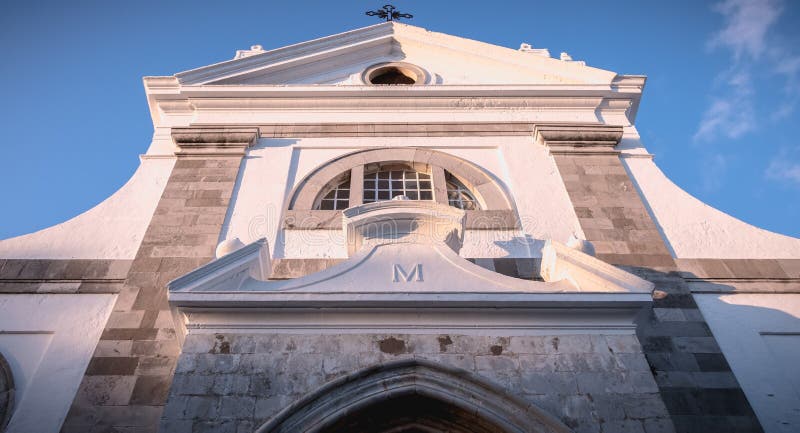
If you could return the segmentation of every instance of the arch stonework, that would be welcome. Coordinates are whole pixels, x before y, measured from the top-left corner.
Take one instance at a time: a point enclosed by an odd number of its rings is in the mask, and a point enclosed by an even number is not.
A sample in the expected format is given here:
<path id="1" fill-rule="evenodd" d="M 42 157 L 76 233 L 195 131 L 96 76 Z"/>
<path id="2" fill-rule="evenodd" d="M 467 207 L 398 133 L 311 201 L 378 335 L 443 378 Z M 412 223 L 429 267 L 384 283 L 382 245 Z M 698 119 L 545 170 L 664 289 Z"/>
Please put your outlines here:
<path id="1" fill-rule="evenodd" d="M 369 164 L 382 163 L 400 163 L 412 166 L 424 165 L 431 167 L 435 200 L 447 205 L 445 171 L 450 173 L 461 181 L 476 197 L 481 206 L 480 210 L 467 210 L 466 227 L 470 229 L 510 229 L 519 227 L 519 221 L 511 195 L 490 173 L 468 161 L 441 151 L 412 147 L 399 148 L 374 148 L 353 152 L 333 159 L 321 165 L 308 175 L 293 189 L 288 207 L 285 211 L 284 227 L 291 229 L 332 229 L 341 227 L 341 211 L 316 210 L 315 205 L 322 194 L 336 182 L 349 172 L 351 181 L 350 195 L 351 199 L 351 206 L 361 204 L 362 198 L 364 167 Z"/>
<path id="2" fill-rule="evenodd" d="M 533 404 L 508 394 L 505 390 L 468 371 L 420 359 L 403 359 L 373 366 L 347 375 L 325 385 L 284 409 L 255 431 L 259 433 L 322 433 L 333 430 L 374 406 L 401 399 L 420 399 L 449 407 L 453 413 L 466 414 L 471 422 L 475 422 L 483 426 L 479 431 L 492 431 L 514 433 L 571 433 L 570 429 L 556 418 Z M 391 425 L 393 432 L 416 424 L 414 414 L 400 414 L 395 415 L 408 418 L 408 425 Z"/>
<path id="3" fill-rule="evenodd" d="M 338 157 L 322 165 L 302 180 L 292 193 L 290 208 L 296 210 L 311 210 L 318 195 L 337 177 L 354 168 L 373 163 L 390 162 L 397 162 L 413 164 L 424 164 L 444 169 L 460 179 L 467 186 L 478 195 L 486 210 L 513 210 L 512 201 L 507 192 L 496 183 L 488 173 L 470 162 L 444 152 L 421 148 L 385 148 L 361 150 Z"/>
<path id="4" fill-rule="evenodd" d="M 3 432 L 10 419 L 14 408 L 15 388 L 11 368 L 1 352 L 0 355 L 0 432 Z"/>

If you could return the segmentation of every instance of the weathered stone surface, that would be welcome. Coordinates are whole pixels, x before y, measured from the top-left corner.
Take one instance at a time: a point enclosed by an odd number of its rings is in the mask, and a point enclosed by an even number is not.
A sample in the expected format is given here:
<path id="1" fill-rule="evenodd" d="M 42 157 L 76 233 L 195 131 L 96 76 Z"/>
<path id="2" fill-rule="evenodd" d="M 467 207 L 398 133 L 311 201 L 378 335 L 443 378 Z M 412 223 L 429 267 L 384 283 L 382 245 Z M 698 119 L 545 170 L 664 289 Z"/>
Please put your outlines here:
<path id="1" fill-rule="evenodd" d="M 648 424 L 653 432 L 673 431 L 666 410 L 635 335 L 573 335 L 496 337 L 447 334 L 305 335 L 255 334 L 190 334 L 179 360 L 161 425 L 162 431 L 172 425 L 184 426 L 190 423 L 197 432 L 212 428 L 227 429 L 226 419 L 255 429 L 283 408 L 330 381 L 369 366 L 405 358 L 423 359 L 473 372 L 502 387 L 509 393 L 539 405 L 578 432 L 597 431 L 644 431 Z M 221 341 L 230 342 L 225 354 L 218 350 Z"/>
<path id="2" fill-rule="evenodd" d="M 212 258 L 241 160 L 242 149 L 238 149 L 235 156 L 179 157 L 133 262 L 122 264 L 111 261 L 71 261 L 67 263 L 5 263 L 0 275 L 23 275 L 45 272 L 52 276 L 77 275 L 81 278 L 125 278 L 118 297 L 64 426 L 65 431 L 72 429 L 86 431 L 102 427 L 121 430 L 141 427 L 147 431 L 155 430 L 172 381 L 176 360 L 180 350 L 176 340 L 166 296 L 166 283 L 196 268 Z M 198 396 L 215 391 L 226 396 L 239 382 L 228 383 L 221 379 L 215 385 L 213 377 L 198 375 L 192 383 Z M 194 363 L 190 370 L 210 374 L 227 373 L 235 369 L 238 360 L 222 357 Z M 217 427 L 176 421 L 171 424 L 177 431 Z M 213 144 L 191 143 L 187 146 L 204 153 L 213 152 Z M 184 405 L 179 409 L 171 407 L 170 411 L 183 412 L 188 406 Z M 184 384 L 186 376 L 175 376 L 178 381 Z"/>

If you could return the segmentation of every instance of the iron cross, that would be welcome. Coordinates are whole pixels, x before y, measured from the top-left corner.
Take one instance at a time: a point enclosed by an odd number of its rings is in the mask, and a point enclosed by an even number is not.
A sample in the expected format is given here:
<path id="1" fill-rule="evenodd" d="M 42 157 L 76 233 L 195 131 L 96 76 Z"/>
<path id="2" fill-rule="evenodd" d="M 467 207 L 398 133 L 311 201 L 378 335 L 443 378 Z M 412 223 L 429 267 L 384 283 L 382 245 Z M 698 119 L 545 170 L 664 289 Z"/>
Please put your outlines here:
<path id="1" fill-rule="evenodd" d="M 383 6 L 383 8 L 373 11 L 367 11 L 365 15 L 372 16 L 377 16 L 381 18 L 385 19 L 386 22 L 391 21 L 402 18 L 405 19 L 409 19 L 413 18 L 413 15 L 404 13 L 399 13 L 393 5 L 389 4 Z"/>

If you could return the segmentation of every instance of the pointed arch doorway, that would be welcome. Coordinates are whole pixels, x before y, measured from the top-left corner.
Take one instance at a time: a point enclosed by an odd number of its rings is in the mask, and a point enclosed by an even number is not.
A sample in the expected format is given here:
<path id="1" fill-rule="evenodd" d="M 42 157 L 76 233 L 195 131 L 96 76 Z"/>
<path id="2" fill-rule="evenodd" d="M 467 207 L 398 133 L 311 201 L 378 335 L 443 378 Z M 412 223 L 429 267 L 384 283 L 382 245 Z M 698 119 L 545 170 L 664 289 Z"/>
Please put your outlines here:
<path id="1" fill-rule="evenodd" d="M 257 433 L 339 433 L 352 432 L 375 433 L 570 433 L 570 429 L 554 417 L 532 404 L 508 394 L 505 390 L 467 371 L 419 359 L 406 359 L 374 366 L 351 374 L 329 383 L 286 408 L 258 429 Z"/>

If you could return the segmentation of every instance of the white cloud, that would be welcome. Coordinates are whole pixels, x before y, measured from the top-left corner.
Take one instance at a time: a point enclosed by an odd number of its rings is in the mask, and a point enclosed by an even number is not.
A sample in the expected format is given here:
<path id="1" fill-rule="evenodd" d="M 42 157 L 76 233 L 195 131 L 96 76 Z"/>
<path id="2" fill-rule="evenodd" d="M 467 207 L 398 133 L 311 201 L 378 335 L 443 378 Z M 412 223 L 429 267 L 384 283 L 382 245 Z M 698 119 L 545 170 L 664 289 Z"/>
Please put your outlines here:
<path id="1" fill-rule="evenodd" d="M 705 111 L 698 129 L 693 138 L 696 141 L 713 141 L 721 136 L 733 139 L 739 138 L 756 127 L 752 96 L 754 92 L 750 74 L 743 70 L 737 70 L 731 71 L 725 83 L 728 92 L 725 96 L 716 97 L 709 108 Z"/>
<path id="2" fill-rule="evenodd" d="M 796 159 L 792 157 L 791 153 L 784 149 L 771 161 L 765 172 L 767 178 L 788 183 L 800 187 L 800 159 Z M 800 154 L 800 147 L 793 154 Z"/>
<path id="3" fill-rule="evenodd" d="M 712 142 L 720 138 L 736 139 L 756 129 L 758 122 L 755 110 L 756 85 L 751 73 L 765 70 L 769 73 L 783 76 L 786 82 L 785 97 L 769 117 L 774 121 L 778 121 L 792 114 L 800 93 L 798 78 L 800 74 L 800 56 L 793 53 L 794 48 L 787 48 L 776 42 L 769 32 L 783 12 L 784 6 L 783 0 L 726 0 L 714 5 L 712 9 L 724 16 L 723 28 L 712 35 L 708 42 L 710 49 L 723 48 L 731 52 L 731 66 L 717 77 L 717 81 L 723 83 L 711 99 L 710 105 L 705 111 L 693 137 L 694 141 Z"/>
<path id="4" fill-rule="evenodd" d="M 714 5 L 713 9 L 723 15 L 726 21 L 724 28 L 713 36 L 709 43 L 711 47 L 723 46 L 732 49 L 737 60 L 746 55 L 753 59 L 758 59 L 764 51 L 766 44 L 766 36 L 770 27 L 778 18 L 782 12 L 783 6 L 781 0 L 726 0 Z"/>

